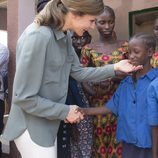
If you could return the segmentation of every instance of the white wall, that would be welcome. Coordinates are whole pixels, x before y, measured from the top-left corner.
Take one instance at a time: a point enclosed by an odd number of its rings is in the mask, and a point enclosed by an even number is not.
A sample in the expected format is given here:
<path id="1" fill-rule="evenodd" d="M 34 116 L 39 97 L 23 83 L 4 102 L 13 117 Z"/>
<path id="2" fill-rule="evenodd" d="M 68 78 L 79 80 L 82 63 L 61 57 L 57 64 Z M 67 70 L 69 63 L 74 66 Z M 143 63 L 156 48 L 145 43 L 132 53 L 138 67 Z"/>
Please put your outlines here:
<path id="1" fill-rule="evenodd" d="M 19 30 L 19 34 L 17 35 L 21 36 L 20 35 L 27 26 L 32 22 L 33 22 L 35 14 L 35 0 L 19 0 L 18 6 L 19 5 L 18 9 L 19 13 L 18 12 L 19 17 L 18 26 Z"/>

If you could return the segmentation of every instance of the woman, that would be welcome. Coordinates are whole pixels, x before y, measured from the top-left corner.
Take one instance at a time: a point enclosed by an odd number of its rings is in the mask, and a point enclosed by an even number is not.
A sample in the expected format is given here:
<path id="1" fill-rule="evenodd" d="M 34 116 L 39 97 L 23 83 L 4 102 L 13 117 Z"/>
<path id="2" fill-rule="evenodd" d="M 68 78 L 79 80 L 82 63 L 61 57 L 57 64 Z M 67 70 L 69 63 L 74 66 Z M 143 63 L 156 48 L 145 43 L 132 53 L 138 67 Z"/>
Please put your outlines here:
<path id="1" fill-rule="evenodd" d="M 84 66 L 89 66 L 98 67 L 119 62 L 120 60 L 125 59 L 127 51 L 127 42 L 125 41 L 118 40 L 114 31 L 115 21 L 115 14 L 112 8 L 105 6 L 102 14 L 97 17 L 96 23 L 97 29 L 99 33 L 99 39 L 96 43 L 92 43 L 89 45 L 83 48 L 82 52 L 82 56 L 81 60 Z M 100 115 L 94 117 L 93 121 L 94 127 L 94 152 L 93 154 L 95 158 L 105 157 L 108 158 L 116 157 L 119 158 L 121 157 L 122 145 L 116 141 L 115 134 L 116 136 L 116 131 L 117 119 L 114 114 L 110 113 L 102 116 Z M 94 83 L 84 84 L 84 88 L 88 95 L 90 105 L 97 107 L 104 106 L 105 102 L 109 100 L 116 89 L 120 81 L 120 78 L 112 78 L 102 82 L 98 83 Z"/>
<path id="2" fill-rule="evenodd" d="M 92 153 L 93 133 L 93 128 L 92 119 L 89 115 L 88 117 L 86 117 L 80 122 L 76 124 L 72 124 L 71 131 L 70 143 L 71 147 L 71 158 L 90 158 Z M 84 93 L 81 83 L 77 82 L 72 78 L 70 76 L 69 85 L 69 91 L 67 99 L 67 102 L 70 104 L 75 104 L 79 106 L 80 107 L 89 107 L 89 103 Z M 81 50 L 83 47 L 91 42 L 91 35 L 86 31 L 85 31 L 82 36 L 79 36 L 74 32 L 72 36 L 72 44 L 80 60 L 81 54 Z"/>
<path id="3" fill-rule="evenodd" d="M 80 122 L 76 124 L 68 124 L 63 122 L 65 121 L 61 121 L 60 126 L 58 132 L 57 145 L 58 143 L 58 158 L 82 158 L 86 157 L 89 158 L 91 157 L 92 149 L 92 134 L 93 130 L 92 119 L 91 117 L 86 117 Z M 66 104 L 70 105 L 75 104 L 73 105 L 77 105 L 80 107 L 89 107 L 89 104 L 87 99 L 83 91 L 81 83 L 77 82 L 76 80 L 71 77 L 69 79 L 68 93 L 66 101 Z M 72 44 L 79 58 L 80 58 L 81 54 L 81 51 L 82 47 L 91 42 L 91 36 L 88 31 L 85 31 L 82 36 L 78 36 L 75 32 L 72 32 Z"/>
<path id="4" fill-rule="evenodd" d="M 32 24 L 27 27 L 19 39 L 17 44 L 16 71 L 14 80 L 13 91 L 12 106 L 7 124 L 4 132 L 3 137 L 9 140 L 14 140 L 17 147 L 22 157 L 23 158 L 37 158 L 41 157 L 54 158 L 56 154 L 54 151 L 54 144 L 61 119 L 71 123 L 78 122 L 83 119 L 82 114 L 76 110 L 78 106 L 74 105 L 67 106 L 65 103 L 68 87 L 68 83 L 69 75 L 80 81 L 88 81 L 86 80 L 99 81 L 105 78 L 115 76 L 115 71 L 120 70 L 128 72 L 142 67 L 133 66 L 126 60 L 117 64 L 111 65 L 97 69 L 98 68 L 82 68 L 79 62 L 78 58 L 73 49 L 71 43 L 71 38 L 68 30 L 74 30 L 78 35 L 82 35 L 84 31 L 95 27 L 95 17 L 103 11 L 103 0 L 51 0 L 37 16 Z"/>

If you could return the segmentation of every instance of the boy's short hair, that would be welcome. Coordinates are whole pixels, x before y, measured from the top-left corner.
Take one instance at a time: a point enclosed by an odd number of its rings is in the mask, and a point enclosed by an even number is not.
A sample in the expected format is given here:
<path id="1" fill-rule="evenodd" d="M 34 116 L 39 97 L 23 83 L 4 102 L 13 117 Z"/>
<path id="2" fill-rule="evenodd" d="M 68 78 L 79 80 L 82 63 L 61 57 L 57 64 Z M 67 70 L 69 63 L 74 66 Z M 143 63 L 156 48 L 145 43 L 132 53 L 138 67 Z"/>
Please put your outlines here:
<path id="1" fill-rule="evenodd" d="M 145 45 L 146 49 L 152 48 L 154 51 L 156 47 L 156 41 L 153 35 L 147 33 L 141 32 L 140 33 L 136 33 L 135 35 L 131 37 L 130 41 L 133 39 L 141 39 Z"/>

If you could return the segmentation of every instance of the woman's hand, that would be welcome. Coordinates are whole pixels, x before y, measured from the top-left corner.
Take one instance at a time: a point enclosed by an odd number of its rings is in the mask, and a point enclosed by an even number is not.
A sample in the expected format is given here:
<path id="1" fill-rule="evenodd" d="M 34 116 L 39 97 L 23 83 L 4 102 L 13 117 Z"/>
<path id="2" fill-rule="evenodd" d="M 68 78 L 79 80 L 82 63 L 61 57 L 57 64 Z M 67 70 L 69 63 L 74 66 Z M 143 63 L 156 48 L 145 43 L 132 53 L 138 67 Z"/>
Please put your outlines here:
<path id="1" fill-rule="evenodd" d="M 70 105 L 70 110 L 65 120 L 63 120 L 67 123 L 79 123 L 82 119 L 83 121 L 83 117 L 84 118 L 82 113 L 77 110 L 79 107 L 76 105 Z"/>
<path id="2" fill-rule="evenodd" d="M 128 60 L 121 60 L 121 61 L 115 64 L 114 65 L 114 70 L 117 71 L 121 71 L 127 73 L 128 73 L 142 69 L 143 69 L 143 66 L 141 65 L 135 66 L 129 63 L 131 62 Z"/>

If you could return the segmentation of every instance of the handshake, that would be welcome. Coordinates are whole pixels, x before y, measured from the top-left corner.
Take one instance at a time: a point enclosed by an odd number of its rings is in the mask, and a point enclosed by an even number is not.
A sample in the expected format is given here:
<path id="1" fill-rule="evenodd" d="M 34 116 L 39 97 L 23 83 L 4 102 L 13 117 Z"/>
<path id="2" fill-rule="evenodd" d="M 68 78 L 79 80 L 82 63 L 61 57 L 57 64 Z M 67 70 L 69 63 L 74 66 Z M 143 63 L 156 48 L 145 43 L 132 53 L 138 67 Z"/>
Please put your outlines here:
<path id="1" fill-rule="evenodd" d="M 80 108 L 76 105 L 70 105 L 70 110 L 67 116 L 64 121 L 66 123 L 78 123 L 82 120 L 84 119 L 84 115 L 86 114 L 84 110 L 84 108 Z"/>

